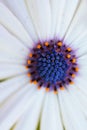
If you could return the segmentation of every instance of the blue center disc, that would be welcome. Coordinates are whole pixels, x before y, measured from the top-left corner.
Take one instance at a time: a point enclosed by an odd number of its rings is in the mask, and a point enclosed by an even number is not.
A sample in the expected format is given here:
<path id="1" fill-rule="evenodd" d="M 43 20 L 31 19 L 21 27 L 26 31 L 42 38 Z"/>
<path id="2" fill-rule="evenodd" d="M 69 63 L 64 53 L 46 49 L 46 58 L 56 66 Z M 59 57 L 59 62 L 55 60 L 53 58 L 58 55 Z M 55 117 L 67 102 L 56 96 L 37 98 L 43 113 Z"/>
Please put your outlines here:
<path id="1" fill-rule="evenodd" d="M 59 88 L 62 89 L 67 85 L 69 84 L 73 84 L 74 83 L 73 81 L 78 71 L 77 60 L 76 56 L 75 55 L 74 50 L 70 47 L 64 44 L 60 41 L 56 41 L 52 40 L 48 42 L 45 42 L 36 44 L 36 46 L 32 49 L 30 54 L 28 56 L 27 62 L 28 74 L 29 78 L 30 76 L 30 81 L 35 84 L 37 84 L 37 86 L 40 90 L 41 87 L 45 87 L 46 89 L 46 91 L 52 90 L 56 93 Z"/>
<path id="2" fill-rule="evenodd" d="M 69 67 L 65 58 L 64 59 L 64 55 L 60 52 L 56 52 L 56 50 L 54 49 L 50 50 L 52 51 L 47 50 L 44 52 L 43 53 L 39 51 L 38 53 L 38 57 L 36 61 L 37 61 L 36 67 L 37 69 L 38 74 L 45 83 L 47 83 L 56 84 L 57 82 L 64 81 L 65 77 L 66 77 L 67 71 Z"/>

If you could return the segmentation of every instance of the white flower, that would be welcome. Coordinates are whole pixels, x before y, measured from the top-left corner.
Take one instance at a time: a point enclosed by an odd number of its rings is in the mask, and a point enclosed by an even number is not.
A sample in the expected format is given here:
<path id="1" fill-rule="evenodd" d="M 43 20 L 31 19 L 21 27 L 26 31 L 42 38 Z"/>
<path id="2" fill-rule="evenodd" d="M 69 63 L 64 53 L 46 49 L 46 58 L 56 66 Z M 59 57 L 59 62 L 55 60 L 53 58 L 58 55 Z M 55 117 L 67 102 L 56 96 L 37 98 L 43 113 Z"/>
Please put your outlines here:
<path id="1" fill-rule="evenodd" d="M 87 99 L 86 101 L 87 95 L 87 0 L 27 0 L 0 0 L 0 130 L 36 130 L 39 123 L 40 127 L 39 130 L 87 130 Z M 71 51 L 67 57 L 67 58 L 71 58 L 75 54 L 74 60 L 67 65 L 72 65 L 75 61 L 78 68 L 76 68 L 76 72 L 79 68 L 79 72 L 71 76 L 76 78 L 72 80 L 75 82 L 71 85 L 66 81 L 64 86 L 60 86 L 58 89 L 58 94 L 54 94 L 53 91 L 46 92 L 44 88 L 47 86 L 42 87 L 42 85 L 40 90 L 37 89 L 37 84 L 30 83 L 30 77 L 27 76 L 29 69 L 26 69 L 26 64 L 28 55 L 31 54 L 31 50 L 39 43 L 43 43 L 45 41 L 49 44 L 51 40 L 55 41 L 55 39 L 62 42 L 70 49 L 73 49 L 73 55 Z M 66 52 L 64 55 L 68 53 Z"/>

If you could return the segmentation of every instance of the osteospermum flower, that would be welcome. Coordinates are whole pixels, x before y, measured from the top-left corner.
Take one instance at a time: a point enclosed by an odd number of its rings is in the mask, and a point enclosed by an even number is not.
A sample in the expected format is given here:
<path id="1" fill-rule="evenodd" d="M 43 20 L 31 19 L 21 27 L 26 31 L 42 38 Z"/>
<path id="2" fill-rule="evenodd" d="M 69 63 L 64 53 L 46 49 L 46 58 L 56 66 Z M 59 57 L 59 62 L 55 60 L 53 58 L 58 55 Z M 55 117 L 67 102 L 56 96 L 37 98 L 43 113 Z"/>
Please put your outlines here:
<path id="1" fill-rule="evenodd" d="M 87 18 L 87 0 L 35 0 L 1 0 L 0 3 L 0 130 L 57 130 L 87 130 L 87 81 Z"/>

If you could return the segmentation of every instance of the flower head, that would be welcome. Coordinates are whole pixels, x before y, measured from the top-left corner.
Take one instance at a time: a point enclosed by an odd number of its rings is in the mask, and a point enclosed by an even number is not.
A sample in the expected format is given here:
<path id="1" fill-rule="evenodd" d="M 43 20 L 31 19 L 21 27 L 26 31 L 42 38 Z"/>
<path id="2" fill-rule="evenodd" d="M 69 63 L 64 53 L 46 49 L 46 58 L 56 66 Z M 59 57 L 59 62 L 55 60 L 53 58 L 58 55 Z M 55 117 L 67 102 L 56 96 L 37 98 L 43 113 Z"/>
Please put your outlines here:
<path id="1" fill-rule="evenodd" d="M 58 89 L 64 88 L 64 86 L 69 84 L 73 84 L 73 78 L 75 78 L 76 73 L 78 70 L 78 66 L 76 62 L 76 58 L 74 52 L 70 47 L 66 47 L 66 45 L 62 45 L 62 42 L 58 41 L 51 40 L 50 42 L 45 42 L 41 44 L 42 43 L 36 44 L 36 45 L 31 51 L 27 59 L 27 63 L 26 67 L 28 70 L 28 76 L 31 77 L 30 81 L 35 84 L 38 84 L 38 88 L 45 87 L 47 92 L 53 90 L 55 94 L 56 92 L 57 94 Z"/>
<path id="2" fill-rule="evenodd" d="M 39 130 L 87 130 L 87 118 L 86 120 L 87 112 L 87 103 L 86 99 L 87 93 L 86 89 L 87 83 L 86 84 L 87 76 L 87 19 L 87 0 L 72 0 L 74 1 L 66 0 L 16 0 L 1 0 L 0 3 L 0 130 L 36 130 L 38 126 L 40 126 Z"/>

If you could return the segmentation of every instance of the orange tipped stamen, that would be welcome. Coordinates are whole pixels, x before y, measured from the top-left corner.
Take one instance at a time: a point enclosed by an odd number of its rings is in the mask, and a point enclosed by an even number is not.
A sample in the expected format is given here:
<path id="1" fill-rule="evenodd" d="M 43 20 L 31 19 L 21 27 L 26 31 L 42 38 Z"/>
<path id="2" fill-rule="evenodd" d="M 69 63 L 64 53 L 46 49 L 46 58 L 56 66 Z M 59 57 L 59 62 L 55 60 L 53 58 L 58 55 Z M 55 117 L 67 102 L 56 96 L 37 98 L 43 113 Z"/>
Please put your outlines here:
<path id="1" fill-rule="evenodd" d="M 28 64 L 31 64 L 31 60 L 28 60 Z"/>
<path id="2" fill-rule="evenodd" d="M 49 42 L 45 42 L 45 46 L 48 46 L 49 44 Z"/>
<path id="3" fill-rule="evenodd" d="M 30 83 L 33 83 L 32 79 L 31 81 L 30 79 Z"/>
<path id="4" fill-rule="evenodd" d="M 72 85 L 75 83 L 72 81 L 69 83 Z"/>
<path id="5" fill-rule="evenodd" d="M 62 46 L 62 42 L 58 42 L 57 44 L 58 46 Z"/>
<path id="6" fill-rule="evenodd" d="M 75 78 L 76 75 L 74 74 L 72 74 L 72 78 Z"/>
<path id="7" fill-rule="evenodd" d="M 39 45 L 38 43 L 37 48 L 40 49 L 41 47 L 40 43 Z"/>
<path id="8" fill-rule="evenodd" d="M 62 85 L 62 87 L 60 87 L 60 90 L 64 90 L 65 89 Z"/>
<path id="9" fill-rule="evenodd" d="M 56 92 L 54 89 L 54 94 L 58 94 L 58 93 L 57 89 Z"/>
<path id="10" fill-rule="evenodd" d="M 72 59 L 72 63 L 76 63 L 76 59 L 74 59 L 76 58 Z"/>
<path id="11" fill-rule="evenodd" d="M 66 57 L 68 58 L 71 58 L 71 55 L 69 54 L 68 53 Z"/>
<path id="12" fill-rule="evenodd" d="M 36 79 L 35 81 L 32 82 L 36 85 L 37 83 Z"/>
<path id="13" fill-rule="evenodd" d="M 72 48 L 67 48 L 67 52 L 68 50 L 70 53 L 71 49 Z"/>
<path id="14" fill-rule="evenodd" d="M 78 66 L 77 68 L 76 66 L 75 71 L 78 72 L 79 70 Z"/>
<path id="15" fill-rule="evenodd" d="M 48 88 L 46 88 L 46 92 L 49 92 L 50 89 Z"/>
<path id="16" fill-rule="evenodd" d="M 38 86 L 38 90 L 42 89 L 41 88 L 41 86 Z"/>
<path id="17" fill-rule="evenodd" d="M 26 75 L 29 77 L 32 75 L 29 73 Z"/>
<path id="18" fill-rule="evenodd" d="M 31 52 L 29 55 L 30 58 L 33 56 Z"/>
<path id="19" fill-rule="evenodd" d="M 28 69 L 28 66 L 25 66 L 26 69 Z"/>

